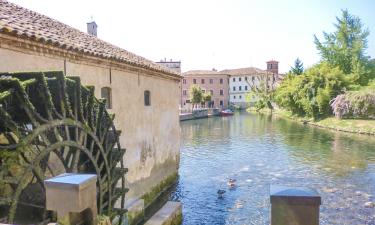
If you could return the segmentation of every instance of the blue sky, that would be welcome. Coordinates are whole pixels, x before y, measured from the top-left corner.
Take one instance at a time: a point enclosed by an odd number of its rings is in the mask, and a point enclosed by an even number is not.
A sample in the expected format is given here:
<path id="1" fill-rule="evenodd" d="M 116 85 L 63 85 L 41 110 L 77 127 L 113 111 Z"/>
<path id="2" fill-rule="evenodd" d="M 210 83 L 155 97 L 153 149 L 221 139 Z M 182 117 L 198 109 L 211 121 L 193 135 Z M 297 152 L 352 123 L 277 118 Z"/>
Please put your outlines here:
<path id="1" fill-rule="evenodd" d="M 203 69 L 225 69 L 254 66 L 265 70 L 265 61 L 272 59 L 279 60 L 281 72 L 287 72 L 294 61 L 298 57 L 303 61 L 306 67 L 311 66 L 320 60 L 313 42 L 313 35 L 322 36 L 322 31 L 330 32 L 334 30 L 335 17 L 341 15 L 341 9 L 348 9 L 350 13 L 359 16 L 370 32 L 368 39 L 368 54 L 375 59 L 375 0 L 336 0 L 318 1 L 296 0 L 273 1 L 269 0 L 134 0 L 89 0 L 52 0 L 9 0 L 15 3 L 51 17 L 86 32 L 86 24 L 92 17 L 98 23 L 98 37 L 132 52 L 155 61 L 166 58 L 182 61 L 182 70 Z"/>

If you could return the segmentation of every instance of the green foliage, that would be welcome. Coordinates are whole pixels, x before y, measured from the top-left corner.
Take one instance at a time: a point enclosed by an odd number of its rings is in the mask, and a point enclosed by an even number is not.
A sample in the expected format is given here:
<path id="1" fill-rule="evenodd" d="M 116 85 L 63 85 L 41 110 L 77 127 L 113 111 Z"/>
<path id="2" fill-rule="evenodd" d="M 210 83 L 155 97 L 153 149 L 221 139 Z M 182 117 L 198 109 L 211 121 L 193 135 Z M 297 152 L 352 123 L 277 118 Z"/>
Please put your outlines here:
<path id="1" fill-rule="evenodd" d="M 260 79 L 258 76 L 259 84 L 259 85 L 254 84 L 247 81 L 250 87 L 250 94 L 249 94 L 245 96 L 245 100 L 249 103 L 251 102 L 251 99 L 255 99 L 255 105 L 254 105 L 257 111 L 267 108 L 271 110 L 273 110 L 272 102 L 274 101 L 274 79 L 269 79 L 272 81 L 268 81 L 268 78 L 272 78 L 271 74 L 266 76 L 262 76 Z"/>
<path id="2" fill-rule="evenodd" d="M 326 63 L 321 63 L 307 70 L 301 76 L 294 76 L 290 74 L 286 77 L 277 90 L 275 94 L 275 100 L 278 105 L 289 110 L 294 114 L 316 118 L 323 117 L 329 115 L 331 112 L 329 105 L 331 99 L 339 94 L 344 92 L 350 83 L 339 68 L 332 68 Z"/>
<path id="3" fill-rule="evenodd" d="M 293 74 L 297 75 L 301 75 L 303 73 L 304 69 L 303 64 L 300 60 L 298 57 L 295 61 L 294 66 L 293 68 L 292 66 L 290 72 Z"/>
<path id="4" fill-rule="evenodd" d="M 367 46 L 367 38 L 369 34 L 369 29 L 364 29 L 360 18 L 350 14 L 347 10 L 343 10 L 340 18 L 336 17 L 337 23 L 335 24 L 336 31 L 332 33 L 323 32 L 324 38 L 324 42 L 322 42 L 314 35 L 316 46 L 322 57 L 322 61 L 326 62 L 333 67 L 338 67 L 346 74 L 350 76 L 353 82 L 362 85 L 366 85 L 369 79 L 374 76 L 374 71 L 371 71 L 371 66 L 367 56 L 365 54 Z"/>
<path id="5" fill-rule="evenodd" d="M 200 87 L 196 85 L 192 85 L 194 86 L 191 86 L 190 91 L 190 100 L 194 107 L 194 104 L 200 104 L 202 101 L 203 97 L 203 93 Z"/>
<path id="6" fill-rule="evenodd" d="M 211 94 L 209 93 L 205 93 L 204 95 L 203 93 L 203 99 L 202 97 L 204 104 L 206 102 L 210 102 L 212 98 Z"/>

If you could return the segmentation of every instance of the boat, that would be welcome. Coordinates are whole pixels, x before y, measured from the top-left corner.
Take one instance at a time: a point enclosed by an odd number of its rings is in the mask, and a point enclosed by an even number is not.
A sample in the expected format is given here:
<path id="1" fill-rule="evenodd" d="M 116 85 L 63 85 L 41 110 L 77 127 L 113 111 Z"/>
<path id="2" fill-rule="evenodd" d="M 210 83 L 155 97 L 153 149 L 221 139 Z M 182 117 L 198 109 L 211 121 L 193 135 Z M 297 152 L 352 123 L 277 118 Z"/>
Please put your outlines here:
<path id="1" fill-rule="evenodd" d="M 234 114 L 233 111 L 229 110 L 231 109 L 227 109 L 220 112 L 221 117 L 222 116 L 230 116 Z"/>

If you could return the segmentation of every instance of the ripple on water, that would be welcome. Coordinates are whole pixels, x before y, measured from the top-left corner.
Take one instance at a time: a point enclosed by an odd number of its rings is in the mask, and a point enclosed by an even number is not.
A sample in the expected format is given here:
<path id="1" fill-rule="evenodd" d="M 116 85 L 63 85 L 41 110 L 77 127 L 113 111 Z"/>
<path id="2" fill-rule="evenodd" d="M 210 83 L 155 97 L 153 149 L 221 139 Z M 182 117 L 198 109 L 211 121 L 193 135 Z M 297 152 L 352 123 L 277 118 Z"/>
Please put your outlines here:
<path id="1" fill-rule="evenodd" d="M 324 225 L 339 224 L 368 224 L 375 225 L 375 209 L 363 207 L 367 201 L 375 201 L 375 141 L 370 137 L 360 137 L 332 132 L 301 125 L 293 122 L 271 117 L 244 113 L 236 115 L 230 118 L 212 118 L 181 123 L 182 135 L 180 174 L 179 182 L 171 198 L 183 202 L 183 225 L 210 224 L 269 224 L 269 184 L 276 184 L 294 186 L 306 186 L 317 189 L 324 201 L 321 207 L 320 224 Z M 233 189 L 228 189 L 227 182 L 229 178 L 237 178 L 237 187 Z M 218 199 L 217 192 L 218 188 L 226 190 L 223 199 Z"/>

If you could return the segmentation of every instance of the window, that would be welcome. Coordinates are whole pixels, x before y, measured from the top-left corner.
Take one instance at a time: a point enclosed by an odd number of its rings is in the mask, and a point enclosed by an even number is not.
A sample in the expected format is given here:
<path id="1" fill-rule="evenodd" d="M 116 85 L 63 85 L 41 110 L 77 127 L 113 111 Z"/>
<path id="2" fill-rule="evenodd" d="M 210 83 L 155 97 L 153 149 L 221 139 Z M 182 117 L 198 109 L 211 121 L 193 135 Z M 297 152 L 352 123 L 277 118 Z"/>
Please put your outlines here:
<path id="1" fill-rule="evenodd" d="M 236 99 L 236 96 L 234 94 L 233 99 Z"/>
<path id="2" fill-rule="evenodd" d="M 247 91 L 248 90 L 248 86 L 245 86 L 245 90 Z"/>
<path id="3" fill-rule="evenodd" d="M 183 84 L 186 84 L 186 79 L 183 79 Z"/>
<path id="4" fill-rule="evenodd" d="M 206 91 L 207 90 L 202 90 L 202 93 L 205 93 Z"/>
<path id="5" fill-rule="evenodd" d="M 235 82 L 235 78 L 233 78 L 233 82 Z"/>
<path id="6" fill-rule="evenodd" d="M 240 76 L 239 81 L 241 81 L 241 77 Z"/>
<path id="7" fill-rule="evenodd" d="M 239 85 L 239 91 L 243 90 L 242 89 L 241 85 L 240 87 Z"/>
<path id="8" fill-rule="evenodd" d="M 190 103 L 190 100 L 186 100 L 186 103 Z"/>
<path id="9" fill-rule="evenodd" d="M 223 102 L 224 101 L 220 100 L 220 106 L 223 106 Z"/>
<path id="10" fill-rule="evenodd" d="M 183 95 L 186 96 L 187 94 L 187 90 L 183 90 Z"/>
<path id="11" fill-rule="evenodd" d="M 106 101 L 106 106 L 104 106 L 108 109 L 112 109 L 112 101 L 111 88 L 107 87 L 103 87 L 102 89 L 101 87 L 101 98 L 105 99 Z"/>
<path id="12" fill-rule="evenodd" d="M 146 90 L 144 92 L 144 102 L 145 106 L 150 106 L 151 105 L 150 98 L 150 91 Z"/>
<path id="13" fill-rule="evenodd" d="M 233 91 L 236 91 L 236 87 L 234 85 L 233 87 Z"/>
<path id="14" fill-rule="evenodd" d="M 220 90 L 220 95 L 223 95 L 223 90 Z"/>
<path id="15" fill-rule="evenodd" d="M 193 84 L 196 84 L 196 79 L 193 79 Z"/>
<path id="16" fill-rule="evenodd" d="M 223 84 L 223 79 L 221 77 L 220 82 L 220 84 Z"/>
<path id="17" fill-rule="evenodd" d="M 243 98 L 242 97 L 242 95 L 239 95 L 239 99 Z"/>
<path id="18" fill-rule="evenodd" d="M 252 81 L 256 80 L 255 79 L 254 75 L 253 77 L 252 75 Z"/>
<path id="19" fill-rule="evenodd" d="M 205 82 L 205 80 L 203 79 L 201 79 L 201 84 L 204 84 Z"/>
<path id="20" fill-rule="evenodd" d="M 245 81 L 249 80 L 248 79 L 247 75 L 245 78 Z"/>
<path id="21" fill-rule="evenodd" d="M 213 84 L 213 79 L 211 79 L 209 80 L 210 84 Z"/>
<path id="22" fill-rule="evenodd" d="M 213 90 L 210 90 L 211 97 L 213 94 Z"/>

